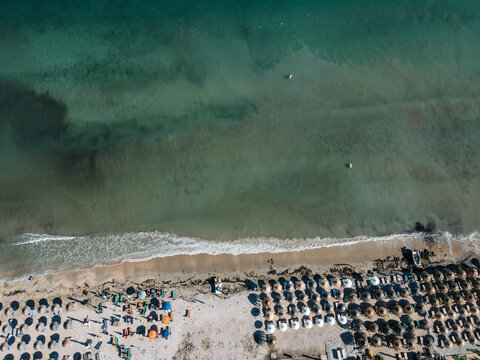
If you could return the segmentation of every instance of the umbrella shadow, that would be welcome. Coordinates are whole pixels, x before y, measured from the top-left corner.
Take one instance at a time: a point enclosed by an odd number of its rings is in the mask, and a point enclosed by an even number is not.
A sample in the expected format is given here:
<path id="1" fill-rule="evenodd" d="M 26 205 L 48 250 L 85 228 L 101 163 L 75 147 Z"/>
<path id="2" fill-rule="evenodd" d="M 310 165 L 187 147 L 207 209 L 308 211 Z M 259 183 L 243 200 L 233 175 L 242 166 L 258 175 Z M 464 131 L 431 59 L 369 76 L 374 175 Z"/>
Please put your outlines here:
<path id="1" fill-rule="evenodd" d="M 254 307 L 253 309 L 252 307 L 251 314 L 252 316 L 257 317 L 259 316 L 261 312 L 259 308 L 258 307 Z"/>
<path id="2" fill-rule="evenodd" d="M 259 303 L 259 298 L 257 294 L 249 294 L 248 296 L 248 300 L 249 300 L 251 304 L 257 306 Z"/>
<path id="3" fill-rule="evenodd" d="M 256 329 L 261 329 L 263 326 L 263 322 L 259 320 L 255 321 L 254 325 Z"/>
<path id="4" fill-rule="evenodd" d="M 264 331 L 258 330 L 254 332 L 253 335 L 254 340 L 257 344 L 262 345 L 265 343 L 265 335 Z"/>

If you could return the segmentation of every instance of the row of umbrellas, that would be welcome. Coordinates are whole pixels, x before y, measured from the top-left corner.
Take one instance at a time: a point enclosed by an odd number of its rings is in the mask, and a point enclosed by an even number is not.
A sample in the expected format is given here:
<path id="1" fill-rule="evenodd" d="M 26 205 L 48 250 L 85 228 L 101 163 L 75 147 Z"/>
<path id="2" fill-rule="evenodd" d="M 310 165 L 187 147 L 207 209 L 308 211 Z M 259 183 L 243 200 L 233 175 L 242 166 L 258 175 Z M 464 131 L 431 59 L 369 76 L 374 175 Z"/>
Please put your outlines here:
<path id="1" fill-rule="evenodd" d="M 31 316 L 31 312 L 35 309 L 28 306 L 24 306 L 22 309 L 22 314 L 26 316 Z M 15 315 L 16 311 L 12 307 L 9 307 L 5 308 L 4 313 L 7 316 L 11 316 Z M 69 302 L 66 306 L 66 310 L 69 312 L 73 311 L 77 308 L 73 302 Z M 40 314 L 44 314 L 48 311 L 48 307 L 45 305 L 40 305 L 38 308 L 38 313 Z M 62 307 L 58 304 L 53 304 L 52 308 L 51 309 L 53 313 L 58 313 L 61 311 Z"/>
<path id="2" fill-rule="evenodd" d="M 43 349 L 45 346 L 45 341 L 40 340 L 36 340 L 33 344 L 33 349 L 38 350 Z M 16 346 L 18 350 L 26 350 L 29 344 L 25 341 L 20 341 Z M 47 343 L 48 349 L 54 349 L 58 348 L 58 341 L 52 340 L 50 341 Z M 9 350 L 10 346 L 7 342 L 5 342 L 0 345 L 0 352 L 4 352 Z M 62 342 L 62 347 L 68 347 L 72 344 L 70 338 L 65 338 Z"/>

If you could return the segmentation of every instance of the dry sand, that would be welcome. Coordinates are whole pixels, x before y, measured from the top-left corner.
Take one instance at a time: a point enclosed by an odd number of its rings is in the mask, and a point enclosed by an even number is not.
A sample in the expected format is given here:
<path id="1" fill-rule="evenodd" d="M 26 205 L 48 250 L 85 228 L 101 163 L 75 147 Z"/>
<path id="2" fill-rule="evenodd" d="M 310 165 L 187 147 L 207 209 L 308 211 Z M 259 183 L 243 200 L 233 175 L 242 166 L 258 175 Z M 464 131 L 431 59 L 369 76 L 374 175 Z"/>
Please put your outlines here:
<path id="1" fill-rule="evenodd" d="M 38 277 L 34 279 L 0 284 L 0 301 L 5 309 L 14 300 L 21 304 L 16 316 L 21 324 L 27 316 L 21 315 L 21 309 L 27 300 L 32 299 L 37 302 L 43 297 L 51 303 L 54 298 L 60 297 L 65 305 L 71 299 L 80 300 L 91 299 L 91 303 L 85 306 L 79 305 L 77 311 L 71 313 L 63 312 L 62 321 L 70 317 L 81 320 L 88 314 L 92 322 L 90 327 L 84 327 L 79 321 L 73 330 L 46 331 L 43 335 L 49 340 L 51 335 L 59 333 L 60 341 L 69 336 L 75 341 L 70 348 L 47 349 L 41 350 L 45 359 L 53 351 L 57 351 L 61 357 L 66 354 L 83 354 L 89 351 L 83 345 L 87 339 L 91 339 L 94 345 L 99 341 L 103 342 L 100 353 L 102 359 L 118 359 L 118 351 L 108 343 L 111 337 L 101 333 L 101 320 L 115 314 L 125 314 L 109 302 L 103 314 L 97 314 L 95 310 L 101 299 L 93 295 L 107 288 L 111 293 L 124 292 L 130 286 L 140 289 L 161 288 L 168 292 L 176 290 L 176 300 L 172 301 L 174 320 L 171 324 L 172 333 L 168 340 L 161 339 L 151 340 L 136 335 L 125 340 L 118 333 L 119 343 L 132 348 L 134 359 L 264 359 L 272 350 L 272 345 L 260 344 L 254 339 L 254 334 L 264 330 L 262 315 L 257 315 L 254 309 L 260 306 L 257 295 L 244 286 L 246 280 L 276 279 L 280 276 L 323 274 L 340 270 L 362 272 L 376 267 L 378 259 L 390 259 L 382 264 L 395 266 L 395 257 L 401 257 L 401 247 L 422 250 L 426 248 L 436 253 L 431 261 L 438 263 L 461 261 L 475 255 L 475 248 L 459 243 L 451 244 L 439 238 L 436 242 L 417 237 L 381 243 L 366 242 L 348 246 L 324 248 L 320 250 L 273 254 L 241 255 L 237 256 L 217 255 L 178 256 L 156 259 L 140 263 L 126 263 L 119 265 Z M 280 356 L 284 352 L 297 356 L 304 354 L 319 358 L 327 348 L 345 347 L 349 354 L 353 354 L 353 347 L 342 345 L 340 334 L 347 331 L 338 326 L 318 328 L 289 330 L 285 333 L 276 332 L 278 343 L 275 349 Z M 222 298 L 212 295 L 208 278 L 216 274 L 224 278 L 226 296 Z M 32 346 L 38 334 L 32 325 L 27 332 L 32 339 L 27 351 L 18 351 L 15 346 L 0 355 L 12 354 L 17 360 L 23 352 L 35 353 Z M 133 329 L 147 321 L 134 312 L 136 319 Z M 108 329 L 110 335 L 126 327 L 122 322 L 122 326 Z M 3 326 L 8 319 L 2 310 L 0 317 Z M 188 308 L 191 312 L 190 319 L 184 316 Z M 49 325 L 53 314 L 47 314 Z M 37 314 L 34 324 L 39 320 Z"/>

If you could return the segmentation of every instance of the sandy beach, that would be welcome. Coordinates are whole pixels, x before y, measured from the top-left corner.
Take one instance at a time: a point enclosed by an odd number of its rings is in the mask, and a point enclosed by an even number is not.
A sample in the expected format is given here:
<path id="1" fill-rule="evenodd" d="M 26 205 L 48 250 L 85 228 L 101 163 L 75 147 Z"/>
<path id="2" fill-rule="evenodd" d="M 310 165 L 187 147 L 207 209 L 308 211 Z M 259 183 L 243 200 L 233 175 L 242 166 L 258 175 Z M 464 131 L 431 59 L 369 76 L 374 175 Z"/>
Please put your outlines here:
<path id="1" fill-rule="evenodd" d="M 448 242 L 444 239 L 429 239 L 414 236 L 387 243 L 364 242 L 351 246 L 330 247 L 313 251 L 274 254 L 199 256 L 179 256 L 155 259 L 146 262 L 128 263 L 110 267 L 100 267 L 87 271 L 69 272 L 2 284 L 0 301 L 3 306 L 0 317 L 3 327 L 11 317 L 6 315 L 6 310 L 15 300 L 20 305 L 15 317 L 21 325 L 28 317 L 21 312 L 28 300 L 33 300 L 37 306 L 43 301 L 51 305 L 61 300 L 63 309 L 70 302 L 76 303 L 77 311 L 60 313 L 60 325 L 71 318 L 75 324 L 75 328 L 51 330 L 50 325 L 54 318 L 53 307 L 46 315 L 46 331 L 39 333 L 47 339 L 44 349 L 36 350 L 31 347 L 39 334 L 32 325 L 25 331 L 31 341 L 26 350 L 18 349 L 19 338 L 9 349 L 4 349 L 1 356 L 12 356 L 18 360 L 23 353 L 38 354 L 39 350 L 45 357 L 58 354 L 59 358 L 70 354 L 72 359 L 89 352 L 93 355 L 97 350 L 85 348 L 86 341 L 91 340 L 93 346 L 102 341 L 98 355 L 103 359 L 116 359 L 119 355 L 119 348 L 109 344 L 113 336 L 119 338 L 119 343 L 132 351 L 132 358 L 139 359 L 259 359 L 270 358 L 272 351 L 280 358 L 285 354 L 318 358 L 342 346 L 349 355 L 357 354 L 353 343 L 344 342 L 348 329 L 337 326 L 307 329 L 302 326 L 298 331 L 276 332 L 276 341 L 272 344 L 266 344 L 261 292 L 248 288 L 253 284 L 283 278 L 296 278 L 332 275 L 342 277 L 358 274 L 366 275 L 369 270 L 378 275 L 405 268 L 406 264 L 402 259 L 402 247 L 421 251 L 427 249 L 432 256 L 422 264 L 430 266 L 461 262 L 469 263 L 476 254 L 475 249 L 469 245 Z M 138 304 L 137 291 L 162 288 L 164 296 L 158 296 L 159 304 L 170 302 L 173 321 L 168 324 L 172 334 L 166 339 L 151 339 L 136 334 L 127 338 L 121 335 L 127 325 L 122 319 L 126 314 L 123 310 L 123 304 Z M 156 324 L 159 332 L 165 327 L 161 320 L 151 323 L 147 319 L 148 314 L 141 315 L 135 307 L 131 329 Z M 225 296 L 220 297 L 212 294 L 210 280 L 214 276 L 222 276 Z M 124 295 L 126 303 L 114 306 L 113 294 Z M 58 348 L 48 349 L 49 339 L 59 338 Z M 110 326 L 112 316 L 121 319 L 120 327 Z M 105 290 L 112 295 L 112 299 L 106 300 L 99 297 Z M 61 347 L 63 339 L 71 337 L 70 347 Z M 109 325 L 105 333 L 101 329 L 104 318 L 108 320 Z M 159 319 L 170 312 L 158 310 Z M 88 316 L 91 326 L 84 326 L 83 321 Z M 103 313 L 98 313 L 99 303 L 104 305 Z M 392 355 L 392 349 L 386 348 L 384 353 Z M 40 314 L 33 318 L 35 325 L 39 320 Z M 128 288 L 134 289 L 131 294 L 127 295 Z M 170 296 L 175 291 L 175 300 Z M 190 317 L 186 316 L 189 309 Z"/>

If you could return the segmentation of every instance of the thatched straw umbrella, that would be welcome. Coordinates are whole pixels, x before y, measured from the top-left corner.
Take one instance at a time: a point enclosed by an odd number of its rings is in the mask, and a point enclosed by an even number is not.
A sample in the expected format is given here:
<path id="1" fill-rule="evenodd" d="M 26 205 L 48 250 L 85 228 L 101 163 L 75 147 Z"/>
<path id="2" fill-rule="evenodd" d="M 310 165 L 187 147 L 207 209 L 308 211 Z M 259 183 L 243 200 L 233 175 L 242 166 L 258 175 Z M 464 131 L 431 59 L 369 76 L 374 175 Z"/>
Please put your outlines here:
<path id="1" fill-rule="evenodd" d="M 447 312 L 448 317 L 454 320 L 457 318 L 457 315 L 455 311 L 454 311 L 450 308 Z"/>
<path id="2" fill-rule="evenodd" d="M 419 322 L 419 327 L 424 330 L 428 330 L 429 326 L 429 324 L 427 320 L 425 319 L 421 319 Z"/>
<path id="3" fill-rule="evenodd" d="M 443 347 L 446 349 L 450 349 L 452 346 L 451 342 L 447 339 L 444 339 L 443 342 Z"/>
<path id="4" fill-rule="evenodd" d="M 436 312 L 435 313 L 435 318 L 440 321 L 442 321 L 444 318 L 444 316 L 442 312 L 438 311 Z"/>
<path id="5" fill-rule="evenodd" d="M 412 304 L 409 303 L 407 304 L 403 307 L 403 312 L 406 314 L 412 314 L 414 309 L 412 305 Z"/>
<path id="6" fill-rule="evenodd" d="M 69 302 L 66 306 L 66 310 L 69 312 L 74 311 L 75 307 L 73 302 Z"/>
<path id="7" fill-rule="evenodd" d="M 451 270 L 447 269 L 445 271 L 445 276 L 446 280 L 451 281 L 455 279 L 455 275 Z"/>
<path id="8" fill-rule="evenodd" d="M 429 297 L 429 301 L 432 306 L 438 306 L 440 303 L 437 297 L 432 295 L 432 296 Z"/>
<path id="9" fill-rule="evenodd" d="M 470 313 L 473 315 L 478 315 L 479 313 L 479 311 L 477 307 L 472 304 L 474 306 L 470 306 L 469 309 Z"/>
<path id="10" fill-rule="evenodd" d="M 394 337 L 391 341 L 391 343 L 392 347 L 396 350 L 399 350 L 401 346 L 401 342 L 399 338 L 398 337 Z"/>
<path id="11" fill-rule="evenodd" d="M 467 312 L 468 313 L 466 309 L 464 308 L 466 307 L 461 306 L 463 307 L 459 307 L 459 314 L 462 316 L 467 316 Z"/>
<path id="12" fill-rule="evenodd" d="M 278 282 L 273 285 L 273 291 L 278 294 L 281 294 L 283 290 L 282 285 Z"/>
<path id="13" fill-rule="evenodd" d="M 365 326 L 362 320 L 355 320 L 353 326 L 354 324 L 354 329 L 359 332 L 361 332 L 365 331 Z"/>
<path id="14" fill-rule="evenodd" d="M 426 335 L 423 339 L 423 345 L 427 347 L 429 347 L 433 345 L 434 344 L 434 340 L 433 336 L 429 335 Z"/>
<path id="15" fill-rule="evenodd" d="M 371 295 L 369 291 L 364 291 L 361 293 L 361 297 L 362 301 L 366 302 L 370 300 L 371 299 Z"/>
<path id="16" fill-rule="evenodd" d="M 319 282 L 319 286 L 324 289 L 327 290 L 328 290 L 330 286 L 329 283 L 327 279 L 321 279 Z"/>
<path id="17" fill-rule="evenodd" d="M 459 287 L 458 283 L 457 283 L 453 281 L 449 281 L 448 283 L 447 281 L 448 288 L 449 286 L 450 291 L 455 292 L 459 291 L 460 288 Z"/>
<path id="18" fill-rule="evenodd" d="M 262 293 L 267 295 L 270 294 L 271 290 L 271 286 L 267 283 L 266 283 L 262 285 L 261 291 Z"/>
<path id="19" fill-rule="evenodd" d="M 434 275 L 435 280 L 440 282 L 444 280 L 444 275 L 441 271 L 437 270 L 436 270 L 433 275 Z"/>
<path id="20" fill-rule="evenodd" d="M 408 289 L 405 287 L 401 287 L 399 290 L 401 297 L 406 298 L 409 294 Z"/>
<path id="21" fill-rule="evenodd" d="M 416 307 L 416 310 L 419 315 L 420 313 L 420 315 L 425 313 L 426 311 L 425 305 L 423 303 L 419 303 Z"/>
<path id="22" fill-rule="evenodd" d="M 337 278 L 335 277 L 331 279 L 331 286 L 333 287 L 337 287 L 337 288 L 341 287 L 341 281 Z"/>
<path id="23" fill-rule="evenodd" d="M 394 315 L 399 316 L 401 315 L 403 311 L 401 306 L 398 304 L 394 304 L 396 305 L 392 306 L 391 311 Z"/>
<path id="24" fill-rule="evenodd" d="M 473 330 L 473 328 L 472 324 L 468 322 L 464 322 L 463 327 L 465 330 L 469 331 Z"/>
<path id="25" fill-rule="evenodd" d="M 372 346 L 376 347 L 380 347 L 382 343 L 381 337 L 378 335 L 376 334 L 372 336 L 369 342 Z"/>
<path id="26" fill-rule="evenodd" d="M 456 271 L 456 275 L 461 279 L 466 279 L 467 275 L 465 271 L 463 269 L 459 268 Z"/>
<path id="27" fill-rule="evenodd" d="M 477 279 L 479 272 L 478 274 L 478 270 L 474 267 L 470 267 L 469 270 L 469 276 L 475 279 L 476 277 Z"/>
<path id="28" fill-rule="evenodd" d="M 388 312 L 386 308 L 383 306 L 378 306 L 376 309 L 376 311 L 378 315 L 379 316 L 383 318 L 387 316 Z"/>
<path id="29" fill-rule="evenodd" d="M 421 274 L 421 279 L 422 281 L 427 283 L 427 282 L 431 281 L 431 276 L 428 272 L 424 271 Z"/>
<path id="30" fill-rule="evenodd" d="M 378 289 L 375 289 L 374 292 L 374 296 L 376 300 L 382 300 L 384 298 L 384 294 L 382 290 Z"/>
<path id="31" fill-rule="evenodd" d="M 268 311 L 266 311 L 265 316 L 266 321 L 273 321 L 274 317 L 274 312 L 270 310 Z"/>
<path id="32" fill-rule="evenodd" d="M 353 302 L 357 301 L 357 295 L 353 292 L 351 292 L 348 296 L 348 300 L 349 302 Z"/>
<path id="33" fill-rule="evenodd" d="M 366 306 L 364 310 L 364 315 L 369 318 L 372 318 L 375 313 L 375 312 L 372 306 Z"/>
<path id="34" fill-rule="evenodd" d="M 436 292 L 435 288 L 429 283 L 428 282 L 425 286 L 425 292 L 429 295 L 434 295 Z"/>
<path id="35" fill-rule="evenodd" d="M 456 293 L 454 296 L 454 302 L 457 304 L 462 304 L 466 301 L 465 300 L 460 294 L 461 293 Z"/>
<path id="36" fill-rule="evenodd" d="M 466 300 L 469 302 L 474 302 L 476 299 L 474 293 L 470 292 L 469 291 L 466 295 Z"/>
<path id="37" fill-rule="evenodd" d="M 438 291 L 443 294 L 447 294 L 449 289 L 448 288 L 444 283 L 439 283 L 437 287 Z"/>
<path id="38" fill-rule="evenodd" d="M 354 319 L 358 319 L 360 314 L 359 310 L 356 308 L 352 308 L 354 309 L 350 309 L 349 312 L 350 317 L 352 317 Z"/>
<path id="39" fill-rule="evenodd" d="M 405 341 L 405 347 L 410 350 L 411 348 L 412 350 L 415 344 L 414 340 L 411 338 L 407 338 Z"/>
<path id="40" fill-rule="evenodd" d="M 271 309 L 273 306 L 273 300 L 270 298 L 264 298 L 262 302 L 263 307 L 266 309 Z"/>
<path id="41" fill-rule="evenodd" d="M 303 292 L 306 288 L 306 284 L 302 281 L 301 280 L 296 283 L 296 289 Z"/>
<path id="42" fill-rule="evenodd" d="M 368 326 L 366 326 L 367 330 L 370 332 L 374 333 L 378 332 L 379 328 L 378 324 L 375 322 L 369 322 Z"/>

